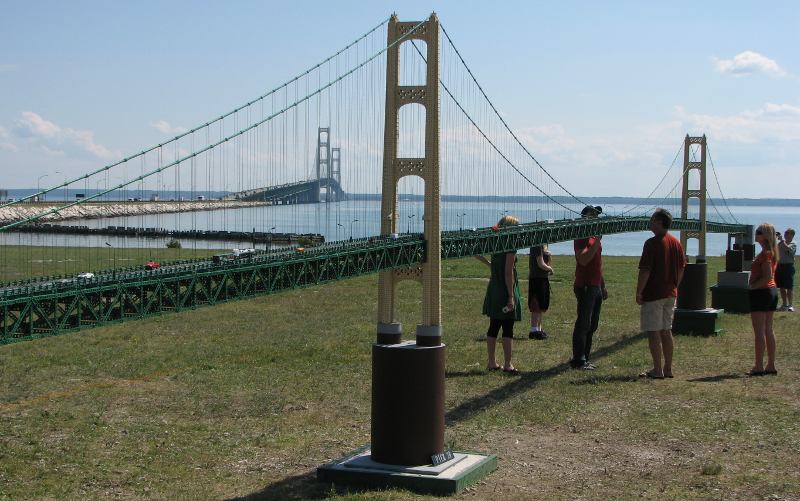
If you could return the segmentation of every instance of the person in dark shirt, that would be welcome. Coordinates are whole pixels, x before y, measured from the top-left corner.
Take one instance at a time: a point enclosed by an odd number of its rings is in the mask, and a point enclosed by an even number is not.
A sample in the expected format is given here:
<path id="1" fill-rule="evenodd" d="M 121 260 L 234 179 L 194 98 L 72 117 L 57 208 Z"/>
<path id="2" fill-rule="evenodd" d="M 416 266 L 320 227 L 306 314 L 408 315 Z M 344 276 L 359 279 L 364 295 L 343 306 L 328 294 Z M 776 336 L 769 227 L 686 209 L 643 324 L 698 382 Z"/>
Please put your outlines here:
<path id="1" fill-rule="evenodd" d="M 570 362 L 571 367 L 575 369 L 592 370 L 596 368 L 589 360 L 592 344 L 592 338 L 598 327 L 601 307 L 602 303 L 608 296 L 603 276 L 601 235 L 573 241 L 576 260 L 574 291 L 577 301 L 577 316 L 573 332 L 573 356 Z M 587 218 L 597 217 L 602 211 L 601 207 L 586 206 L 581 212 L 581 216 Z"/>
<path id="2" fill-rule="evenodd" d="M 542 318 L 544 313 L 549 309 L 551 292 L 549 279 L 549 275 L 553 273 L 553 269 L 551 265 L 551 253 L 546 245 L 532 247 L 530 250 L 529 273 L 529 285 L 528 306 L 531 313 L 531 318 L 529 338 L 542 340 L 548 337 L 547 333 L 542 329 Z"/>
<path id="3" fill-rule="evenodd" d="M 655 235 L 644 243 L 642 255 L 640 261 L 636 292 L 636 301 L 641 307 L 640 323 L 642 331 L 647 332 L 653 365 L 652 369 L 643 372 L 638 376 L 657 379 L 672 378 L 673 340 L 671 331 L 677 294 L 677 289 L 682 279 L 686 262 L 684 251 L 679 240 L 667 233 L 673 221 L 670 212 L 659 207 L 650 218 L 650 229 Z"/>

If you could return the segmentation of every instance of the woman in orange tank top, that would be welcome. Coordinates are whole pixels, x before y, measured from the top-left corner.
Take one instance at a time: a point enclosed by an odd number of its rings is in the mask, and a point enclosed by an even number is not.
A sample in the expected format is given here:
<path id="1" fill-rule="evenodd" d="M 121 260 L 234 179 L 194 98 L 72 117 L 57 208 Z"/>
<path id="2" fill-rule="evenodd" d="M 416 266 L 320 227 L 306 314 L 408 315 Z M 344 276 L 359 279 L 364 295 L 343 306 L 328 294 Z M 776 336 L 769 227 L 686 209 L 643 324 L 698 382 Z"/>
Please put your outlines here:
<path id="1" fill-rule="evenodd" d="M 755 231 L 755 241 L 761 246 L 761 251 L 752 263 L 749 282 L 750 288 L 750 303 L 751 319 L 754 332 L 755 352 L 755 364 L 748 374 L 752 376 L 777 375 L 775 360 L 776 343 L 773 328 L 773 314 L 777 307 L 778 297 L 775 280 L 775 272 L 778 260 L 776 234 L 773 225 L 763 222 Z M 765 347 L 767 354 L 767 365 L 763 366 L 763 358 Z"/>

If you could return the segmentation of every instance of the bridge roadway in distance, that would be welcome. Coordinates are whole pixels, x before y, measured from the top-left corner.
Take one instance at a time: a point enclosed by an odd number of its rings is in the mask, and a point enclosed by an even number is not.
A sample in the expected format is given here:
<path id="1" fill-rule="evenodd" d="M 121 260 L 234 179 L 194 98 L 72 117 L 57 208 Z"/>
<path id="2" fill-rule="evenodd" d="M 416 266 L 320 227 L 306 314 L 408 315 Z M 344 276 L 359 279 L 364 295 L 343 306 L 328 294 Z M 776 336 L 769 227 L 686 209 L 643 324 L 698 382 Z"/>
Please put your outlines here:
<path id="1" fill-rule="evenodd" d="M 320 190 L 330 188 L 330 195 L 326 195 L 327 201 L 341 201 L 347 199 L 347 195 L 336 180 L 332 178 L 322 178 L 318 180 L 302 181 L 275 186 L 252 189 L 227 195 L 222 199 L 229 200 L 259 202 L 267 202 L 275 204 L 320 203 Z"/>
<path id="2" fill-rule="evenodd" d="M 0 344 L 76 330 L 109 323 L 226 302 L 232 300 L 327 283 L 385 270 L 418 266 L 425 260 L 425 242 L 421 234 L 402 234 L 394 236 L 380 236 L 328 243 L 314 247 L 255 252 L 241 258 L 188 260 L 164 263 L 160 269 L 146 270 L 139 267 L 102 271 L 87 279 L 72 277 L 50 277 L 6 284 L 0 287 Z M 602 217 L 591 219 L 574 219 L 522 224 L 495 231 L 490 228 L 442 232 L 442 259 L 503 252 L 602 234 L 649 231 L 649 217 Z M 748 225 L 707 222 L 707 231 L 714 233 L 745 234 L 753 229 Z M 674 219 L 672 231 L 699 230 L 699 220 Z"/>

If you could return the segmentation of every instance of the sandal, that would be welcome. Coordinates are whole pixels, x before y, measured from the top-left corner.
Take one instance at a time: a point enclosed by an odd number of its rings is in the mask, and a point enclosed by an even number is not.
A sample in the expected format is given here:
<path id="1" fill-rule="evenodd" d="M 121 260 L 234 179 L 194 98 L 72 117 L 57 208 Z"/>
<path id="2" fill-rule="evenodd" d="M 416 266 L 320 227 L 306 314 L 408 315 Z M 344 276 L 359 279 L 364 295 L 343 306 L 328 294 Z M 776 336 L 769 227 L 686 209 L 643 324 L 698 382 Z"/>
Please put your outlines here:
<path id="1" fill-rule="evenodd" d="M 662 375 L 663 376 L 658 376 L 653 374 L 652 371 L 646 371 L 639 374 L 640 379 L 641 378 L 656 379 L 663 379 L 666 378 Z"/>
<path id="2" fill-rule="evenodd" d="M 767 374 L 767 372 L 763 370 L 761 370 L 751 369 L 750 371 L 746 373 L 746 375 L 752 377 L 763 376 Z"/>
<path id="3" fill-rule="evenodd" d="M 491 372 L 492 371 L 496 371 L 501 369 L 501 366 L 497 365 L 498 366 L 490 367 L 486 366 L 486 370 Z"/>
<path id="4" fill-rule="evenodd" d="M 520 371 L 517 368 L 513 367 L 509 369 L 507 369 L 503 368 L 503 372 L 511 374 L 519 374 Z"/>

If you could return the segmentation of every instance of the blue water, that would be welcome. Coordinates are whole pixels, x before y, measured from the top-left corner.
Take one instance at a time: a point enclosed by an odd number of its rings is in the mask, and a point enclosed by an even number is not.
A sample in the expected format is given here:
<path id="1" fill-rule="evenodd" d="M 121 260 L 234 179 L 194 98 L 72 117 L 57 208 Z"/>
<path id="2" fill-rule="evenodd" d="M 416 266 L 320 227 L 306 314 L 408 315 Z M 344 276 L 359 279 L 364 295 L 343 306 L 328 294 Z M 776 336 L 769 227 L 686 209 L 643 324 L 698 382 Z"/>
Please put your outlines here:
<path id="1" fill-rule="evenodd" d="M 95 227 L 118 226 L 182 229 L 243 231 L 272 231 L 282 233 L 322 233 L 328 241 L 376 235 L 380 234 L 380 201 L 348 201 L 339 203 L 278 206 L 266 206 L 243 209 L 97 219 L 81 221 L 69 221 L 64 224 Z M 572 217 L 564 208 L 553 209 L 525 203 L 507 203 L 498 211 L 498 201 L 486 202 L 446 202 L 442 204 L 441 218 L 443 230 L 491 226 L 505 213 L 514 215 L 524 222 Z M 103 246 L 107 242 L 114 247 L 163 246 L 161 239 L 152 239 L 145 244 L 134 238 L 110 237 L 84 237 L 53 235 L 0 235 L 1 244 Z M 789 227 L 800 228 L 800 207 L 731 206 L 730 211 L 740 223 L 757 225 L 765 221 L 773 223 L 780 232 Z M 644 241 L 652 235 L 648 232 L 604 236 L 603 249 L 605 255 L 639 255 Z M 399 200 L 398 231 L 418 233 L 423 229 L 424 208 L 421 202 Z M 707 256 L 723 255 L 727 245 L 727 236 L 723 234 L 709 234 L 707 240 Z M 184 241 L 184 248 L 215 248 L 252 246 L 246 242 L 196 242 Z M 572 242 L 552 244 L 551 249 L 555 254 L 572 254 Z M 628 209 L 628 206 L 604 206 L 604 214 L 617 215 Z M 708 207 L 708 220 L 717 222 L 721 218 Z M 690 240 L 688 254 L 697 254 L 696 242 Z M 732 223 L 732 218 L 724 208 L 719 210 Z M 641 209 L 630 215 L 641 215 Z"/>

